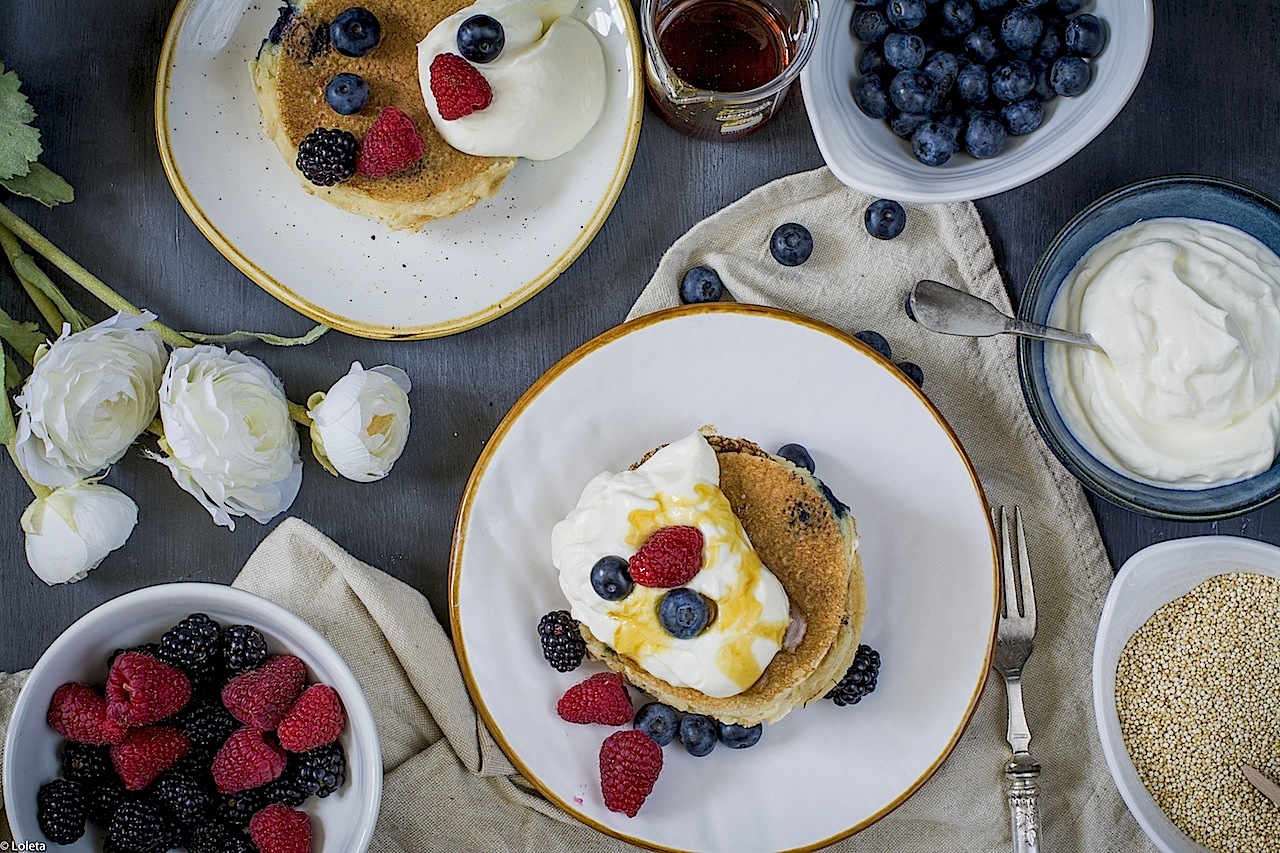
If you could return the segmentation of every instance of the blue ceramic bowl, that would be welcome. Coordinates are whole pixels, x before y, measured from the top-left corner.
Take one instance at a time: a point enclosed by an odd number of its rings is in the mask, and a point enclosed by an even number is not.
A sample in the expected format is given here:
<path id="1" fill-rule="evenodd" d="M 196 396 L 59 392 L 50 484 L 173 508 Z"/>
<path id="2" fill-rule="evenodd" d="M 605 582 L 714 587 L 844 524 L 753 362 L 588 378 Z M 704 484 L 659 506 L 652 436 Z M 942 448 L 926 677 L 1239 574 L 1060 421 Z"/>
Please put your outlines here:
<path id="1" fill-rule="evenodd" d="M 1059 287 L 1082 256 L 1099 241 L 1119 229 L 1145 219 L 1164 217 L 1185 217 L 1210 220 L 1246 231 L 1280 255 L 1280 203 L 1244 186 L 1211 177 L 1176 175 L 1149 179 L 1120 188 L 1088 205 L 1057 234 L 1032 272 L 1020 302 L 1019 317 L 1044 324 Z M 1115 504 L 1150 516 L 1181 521 L 1210 521 L 1240 515 L 1274 500 L 1280 493 L 1280 463 L 1247 480 L 1227 485 L 1197 489 L 1164 488 L 1133 480 L 1100 462 L 1077 441 L 1056 409 L 1046 378 L 1044 343 L 1021 338 L 1018 345 L 1018 366 L 1023 392 L 1033 420 L 1052 452 L 1090 491 Z"/>

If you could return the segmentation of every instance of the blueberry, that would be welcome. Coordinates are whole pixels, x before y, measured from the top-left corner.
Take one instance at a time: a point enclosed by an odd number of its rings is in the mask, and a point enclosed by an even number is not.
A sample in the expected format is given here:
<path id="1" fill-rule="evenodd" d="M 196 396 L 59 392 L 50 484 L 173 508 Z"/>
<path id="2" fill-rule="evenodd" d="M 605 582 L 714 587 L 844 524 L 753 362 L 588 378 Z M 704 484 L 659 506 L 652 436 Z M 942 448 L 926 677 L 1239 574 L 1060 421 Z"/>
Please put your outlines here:
<path id="1" fill-rule="evenodd" d="M 894 108 L 884 84 L 883 79 L 877 74 L 869 74 L 859 77 L 853 88 L 854 104 L 866 115 L 875 119 L 884 119 L 893 114 Z"/>
<path id="2" fill-rule="evenodd" d="M 459 27 L 456 36 L 456 41 L 459 53 L 464 58 L 472 62 L 480 64 L 491 62 L 499 56 L 505 44 L 505 34 L 502 25 L 493 17 L 483 14 L 476 14 L 465 19 Z"/>
<path id="3" fill-rule="evenodd" d="M 953 53 L 943 50 L 938 50 L 929 55 L 920 69 L 930 76 L 935 82 L 939 96 L 945 96 L 954 84 L 959 71 L 959 61 Z"/>
<path id="4" fill-rule="evenodd" d="M 1092 58 L 1098 55 L 1104 46 L 1105 34 L 1102 22 L 1094 15 L 1086 13 L 1075 16 L 1068 24 L 1064 33 L 1064 42 L 1068 51 L 1075 55 Z"/>
<path id="5" fill-rule="evenodd" d="M 776 228 L 771 236 L 769 247 L 771 254 L 778 263 L 787 266 L 797 266 L 808 260 L 813 250 L 813 238 L 808 229 L 798 223 L 784 223 Z"/>
<path id="6" fill-rule="evenodd" d="M 973 0 L 979 11 L 988 12 L 999 8 L 1007 4 L 1008 0 Z"/>
<path id="7" fill-rule="evenodd" d="M 362 7 L 352 7 L 338 14 L 329 26 L 330 42 L 339 53 L 351 57 L 360 57 L 366 55 L 377 46 L 381 39 L 380 23 L 373 13 Z"/>
<path id="8" fill-rule="evenodd" d="M 695 757 L 700 757 L 709 754 L 715 747 L 718 741 L 718 727 L 716 721 L 704 715 L 691 713 L 685 715 L 680 721 L 678 728 L 679 737 L 686 750 Z"/>
<path id="9" fill-rule="evenodd" d="M 885 61 L 894 68 L 898 69 L 919 68 L 925 58 L 925 45 L 920 36 L 912 33 L 892 32 L 885 36 L 883 43 L 883 50 Z"/>
<path id="10" fill-rule="evenodd" d="M 986 68 L 979 64 L 973 63 L 961 68 L 957 75 L 956 92 L 964 103 L 979 105 L 987 101 L 990 94 L 990 75 Z"/>
<path id="11" fill-rule="evenodd" d="M 857 65 L 858 73 L 863 74 L 870 74 L 884 69 L 889 66 L 880 47 L 872 46 L 867 46 L 860 53 Z"/>
<path id="12" fill-rule="evenodd" d="M 956 150 L 956 138 L 954 132 L 939 121 L 928 121 L 920 126 L 911 137 L 912 152 L 920 162 L 930 166 L 940 166 L 949 160 Z"/>
<path id="13" fill-rule="evenodd" d="M 1028 63 L 1032 69 L 1036 80 L 1032 93 L 1043 102 L 1047 102 L 1057 97 L 1057 92 L 1053 89 L 1050 79 L 1050 65 L 1048 61 L 1036 57 Z"/>
<path id="14" fill-rule="evenodd" d="M 1056 0 L 1055 7 L 1058 13 L 1064 15 L 1072 15 L 1080 11 L 1090 0 Z"/>
<path id="15" fill-rule="evenodd" d="M 906 213 L 901 204 L 896 201 L 888 199 L 877 199 L 867 206 L 864 219 L 866 230 L 872 237 L 884 240 L 893 239 L 903 231 L 906 223 Z"/>
<path id="16" fill-rule="evenodd" d="M 921 71 L 913 69 L 898 71 L 889 84 L 888 89 L 890 100 L 902 112 L 925 113 L 932 109 L 936 101 L 937 88 L 932 77 Z"/>
<path id="17" fill-rule="evenodd" d="M 931 120 L 930 114 L 926 113 L 898 112 L 889 121 L 889 126 L 893 133 L 902 138 L 909 140 L 920 127 Z"/>
<path id="18" fill-rule="evenodd" d="M 865 44 L 877 44 L 889 33 L 890 26 L 882 11 L 878 9 L 859 9 L 854 11 L 850 21 L 850 32 L 857 39 Z"/>
<path id="19" fill-rule="evenodd" d="M 804 446 L 797 443 L 788 443 L 778 449 L 777 455 L 798 467 L 807 470 L 810 474 L 815 472 L 815 464 L 811 455 Z"/>
<path id="20" fill-rule="evenodd" d="M 1028 63 L 1018 59 L 1012 59 L 998 64 L 991 72 L 991 93 L 1001 100 L 1011 102 L 1023 98 L 1031 92 L 1035 85 L 1035 75 Z"/>
<path id="21" fill-rule="evenodd" d="M 672 588 L 664 594 L 659 605 L 659 620 L 664 630 L 676 639 L 688 639 L 698 635 L 706 628 L 711 619 L 710 609 L 706 600 L 697 592 L 686 587 Z"/>
<path id="22" fill-rule="evenodd" d="M 892 352 L 890 346 L 886 338 L 881 334 L 872 330 L 866 330 L 855 333 L 854 337 L 869 346 L 885 359 L 892 359 Z"/>
<path id="23" fill-rule="evenodd" d="M 1016 0 L 1020 6 L 1032 8 L 1037 8 L 1044 5 L 1049 1 L 1047 0 Z"/>
<path id="24" fill-rule="evenodd" d="M 729 748 L 738 749 L 744 749 L 755 745 L 761 738 L 763 726 L 759 723 L 749 727 L 718 721 L 718 728 L 719 740 Z"/>
<path id="25" fill-rule="evenodd" d="M 619 601 L 628 596 L 634 587 L 634 582 L 629 572 L 629 564 L 625 559 L 614 555 L 606 555 L 595 562 L 590 573 L 590 578 L 593 589 L 605 601 Z"/>
<path id="26" fill-rule="evenodd" d="M 1043 34 L 1035 50 L 1035 55 L 1046 60 L 1054 60 L 1063 54 L 1065 48 L 1060 26 L 1051 24 L 1045 26 Z"/>
<path id="27" fill-rule="evenodd" d="M 927 5 L 925 0 L 888 0 L 885 6 L 885 16 L 890 24 L 902 30 L 911 30 L 923 23 L 927 15 Z"/>
<path id="28" fill-rule="evenodd" d="M 956 112 L 948 112 L 937 115 L 936 120 L 945 127 L 952 137 L 953 141 L 959 141 L 963 132 L 965 124 L 965 120 L 963 116 Z"/>
<path id="29" fill-rule="evenodd" d="M 1004 125 L 994 116 L 988 113 L 977 113 L 970 119 L 966 128 L 964 140 L 965 148 L 974 158 L 984 159 L 996 156 L 1005 146 L 1007 135 Z"/>
<path id="30" fill-rule="evenodd" d="M 327 85 L 325 91 L 326 100 L 330 107 L 336 112 L 343 115 L 350 115 L 359 112 L 366 105 L 369 95 L 369 87 L 363 78 L 353 73 L 341 73 L 334 76 Z"/>
<path id="31" fill-rule="evenodd" d="M 680 288 L 680 298 L 682 303 L 691 304 L 720 301 L 724 292 L 724 285 L 717 272 L 712 268 L 705 266 L 695 266 L 687 271 L 682 278 Z"/>
<path id="32" fill-rule="evenodd" d="M 1044 115 L 1043 101 L 1033 95 L 1005 105 L 1001 111 L 1001 117 L 1010 135 L 1024 135 L 1030 133 L 1039 128 L 1043 121 Z"/>
<path id="33" fill-rule="evenodd" d="M 1008 12 L 1000 22 L 1000 38 L 1010 50 L 1016 51 L 1030 49 L 1038 43 L 1044 31 L 1043 22 L 1037 13 L 1031 9 L 1023 7 L 1016 7 Z"/>
<path id="34" fill-rule="evenodd" d="M 965 48 L 970 57 L 984 65 L 993 61 L 1000 55 L 1000 47 L 996 36 L 989 26 L 983 25 L 969 32 L 964 39 Z"/>
<path id="35" fill-rule="evenodd" d="M 915 363 L 907 361 L 902 361 L 896 365 L 918 388 L 923 388 L 924 377 L 922 369 Z"/>
<path id="36" fill-rule="evenodd" d="M 636 713 L 633 719 L 633 728 L 642 731 L 652 739 L 660 746 L 665 746 L 672 742 L 676 736 L 679 723 L 679 718 L 675 708 L 659 702 L 649 702 L 642 706 Z"/>
<path id="37" fill-rule="evenodd" d="M 1064 56 L 1056 60 L 1050 68 L 1049 77 L 1050 83 L 1054 91 L 1063 96 L 1069 97 L 1076 96 L 1084 92 L 1091 82 L 1091 70 L 1088 63 L 1083 59 L 1077 56 Z"/>
<path id="38" fill-rule="evenodd" d="M 940 31 L 943 36 L 949 38 L 959 38 L 972 30 L 976 22 L 976 14 L 972 5 L 966 0 L 943 0 L 940 9 L 941 20 Z"/>

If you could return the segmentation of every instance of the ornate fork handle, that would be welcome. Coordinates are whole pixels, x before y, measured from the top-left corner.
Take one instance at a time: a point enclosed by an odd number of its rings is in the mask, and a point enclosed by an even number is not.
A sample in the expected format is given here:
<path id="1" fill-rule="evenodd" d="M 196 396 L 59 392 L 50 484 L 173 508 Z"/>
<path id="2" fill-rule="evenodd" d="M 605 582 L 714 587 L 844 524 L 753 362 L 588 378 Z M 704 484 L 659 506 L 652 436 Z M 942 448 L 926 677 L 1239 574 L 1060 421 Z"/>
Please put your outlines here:
<path id="1" fill-rule="evenodd" d="M 1015 752 L 1013 759 L 1005 765 L 1005 775 L 1008 782 L 1007 792 L 1010 810 L 1013 843 L 1016 853 L 1040 853 L 1040 823 L 1038 803 L 1040 767 L 1028 752 Z"/>

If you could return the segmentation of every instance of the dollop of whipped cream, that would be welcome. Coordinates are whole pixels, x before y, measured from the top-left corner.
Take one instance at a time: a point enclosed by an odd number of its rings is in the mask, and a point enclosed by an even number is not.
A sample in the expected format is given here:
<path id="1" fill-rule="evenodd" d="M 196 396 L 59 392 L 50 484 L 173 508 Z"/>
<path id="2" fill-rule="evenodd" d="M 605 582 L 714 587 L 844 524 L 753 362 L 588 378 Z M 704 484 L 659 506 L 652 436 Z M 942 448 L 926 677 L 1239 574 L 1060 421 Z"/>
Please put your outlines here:
<path id="1" fill-rule="evenodd" d="M 734 696 L 751 686 L 780 649 L 790 621 L 788 595 L 779 581 L 762 563 L 719 485 L 719 467 L 715 452 L 701 434 L 695 433 L 660 449 L 634 470 L 600 473 L 586 485 L 576 507 L 551 532 L 552 559 L 573 617 L 588 626 L 593 635 L 655 676 L 674 685 L 688 687 L 714 697 Z M 598 559 L 610 554 L 629 559 L 656 529 L 686 524 L 700 529 L 705 539 L 703 567 L 686 586 L 715 601 L 715 618 L 701 634 L 689 639 L 674 638 L 661 627 L 657 610 L 665 590 L 636 585 L 628 597 L 612 602 L 599 597 L 591 585 L 590 571 Z"/>
<path id="2" fill-rule="evenodd" d="M 418 46 L 419 81 L 428 111 L 441 136 L 454 148 L 476 156 L 516 156 L 534 160 L 553 159 L 573 149 L 591 130 L 603 110 L 606 88 L 605 58 L 597 37 L 585 23 L 568 15 L 576 7 L 572 0 L 481 0 L 442 20 Z M 430 64 L 441 53 L 458 53 L 457 36 L 459 25 L 476 13 L 490 15 L 502 25 L 506 41 L 501 52 L 493 61 L 474 65 L 493 90 L 490 106 L 453 121 L 442 119 L 430 85 Z"/>
<path id="3" fill-rule="evenodd" d="M 1108 236 L 1085 254 L 1064 283 L 1051 309 L 1049 323 L 1090 333 L 1106 354 L 1061 345 L 1046 348 L 1046 368 L 1051 394 L 1067 426 L 1091 454 L 1110 467 L 1140 481 L 1167 487 L 1193 489 L 1241 481 L 1272 466 L 1280 439 L 1280 258 L 1257 239 L 1229 225 L 1187 218 L 1159 218 L 1135 223 Z"/>

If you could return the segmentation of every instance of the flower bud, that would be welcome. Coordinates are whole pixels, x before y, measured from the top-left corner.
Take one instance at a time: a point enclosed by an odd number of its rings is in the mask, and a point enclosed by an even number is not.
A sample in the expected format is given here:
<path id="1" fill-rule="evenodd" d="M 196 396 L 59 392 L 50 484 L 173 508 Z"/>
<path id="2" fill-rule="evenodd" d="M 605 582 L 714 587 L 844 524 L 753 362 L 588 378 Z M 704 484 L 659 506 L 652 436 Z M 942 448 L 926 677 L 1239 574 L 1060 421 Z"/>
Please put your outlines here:
<path id="1" fill-rule="evenodd" d="M 404 371 L 394 366 L 382 365 L 366 371 L 359 362 L 354 362 L 347 375 L 338 380 L 327 393 L 317 392 L 308 401 L 313 452 L 326 470 L 358 482 L 371 482 L 386 476 L 405 448 L 410 427 L 410 410 L 408 394 L 412 384 Z"/>
<path id="2" fill-rule="evenodd" d="M 55 489 L 49 494 L 33 501 L 22 514 L 19 524 L 26 535 L 25 546 L 28 563 L 40 579 L 50 585 L 78 581 L 99 565 L 108 554 L 126 542 L 137 521 L 137 506 L 131 498 L 114 488 L 90 480 Z"/>

